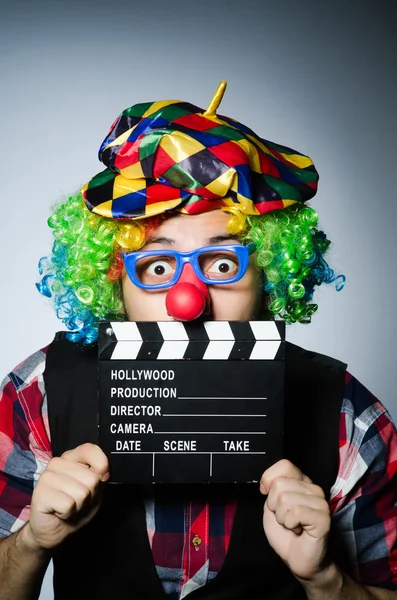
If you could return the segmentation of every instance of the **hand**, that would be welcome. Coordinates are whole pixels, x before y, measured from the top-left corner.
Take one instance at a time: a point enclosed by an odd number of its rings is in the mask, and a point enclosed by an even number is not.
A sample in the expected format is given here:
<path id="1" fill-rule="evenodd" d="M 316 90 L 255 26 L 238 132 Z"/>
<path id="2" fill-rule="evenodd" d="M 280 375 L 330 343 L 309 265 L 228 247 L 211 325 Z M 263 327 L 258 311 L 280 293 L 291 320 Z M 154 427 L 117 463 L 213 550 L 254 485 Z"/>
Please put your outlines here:
<path id="1" fill-rule="evenodd" d="M 331 524 L 330 510 L 322 489 L 316 485 L 294 465 L 289 460 L 281 460 L 265 471 L 261 477 L 260 492 L 268 495 L 264 507 L 263 524 L 265 533 L 270 544 L 275 551 L 286 563 L 294 575 L 299 579 L 313 581 L 326 565 L 327 540 Z"/>
<path id="2" fill-rule="evenodd" d="M 99 447 L 93 444 L 87 443 L 66 452 L 61 456 L 51 459 L 41 476 L 34 490 L 31 503 L 30 519 L 24 530 L 24 537 L 27 544 L 34 549 L 50 549 L 56 547 L 67 537 L 82 527 L 91 520 L 100 507 L 102 496 L 100 492 L 100 482 L 109 480 L 109 465 L 107 457 Z"/>

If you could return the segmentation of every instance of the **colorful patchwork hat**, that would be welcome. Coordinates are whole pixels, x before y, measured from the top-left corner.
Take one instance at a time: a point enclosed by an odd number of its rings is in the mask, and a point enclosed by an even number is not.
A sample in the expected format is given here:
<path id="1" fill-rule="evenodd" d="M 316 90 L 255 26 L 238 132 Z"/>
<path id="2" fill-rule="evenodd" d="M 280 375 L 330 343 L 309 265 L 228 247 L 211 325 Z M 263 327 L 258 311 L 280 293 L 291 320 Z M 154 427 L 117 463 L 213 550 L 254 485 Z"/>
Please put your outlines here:
<path id="1" fill-rule="evenodd" d="M 246 126 L 228 117 L 215 114 L 227 85 L 222 80 L 207 110 L 179 100 L 170 100 L 137 104 L 123 111 L 113 124 L 99 151 L 99 159 L 107 168 L 92 178 L 83 188 L 82 193 L 88 209 L 105 217 L 117 219 L 140 219 L 173 210 L 188 214 L 196 214 L 223 207 L 233 207 L 245 215 L 260 215 L 311 199 L 317 191 L 318 174 L 310 158 L 290 148 L 262 139 Z"/>

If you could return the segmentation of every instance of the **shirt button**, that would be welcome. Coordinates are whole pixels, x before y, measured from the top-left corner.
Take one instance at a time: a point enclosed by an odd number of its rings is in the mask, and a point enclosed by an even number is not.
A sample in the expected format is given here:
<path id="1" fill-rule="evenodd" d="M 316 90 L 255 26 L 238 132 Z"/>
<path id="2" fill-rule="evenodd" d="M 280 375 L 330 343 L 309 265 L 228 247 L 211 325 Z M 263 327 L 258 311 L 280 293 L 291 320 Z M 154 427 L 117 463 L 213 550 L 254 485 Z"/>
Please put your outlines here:
<path id="1" fill-rule="evenodd" d="M 195 535 L 192 540 L 192 543 L 196 550 L 197 552 L 199 549 L 199 547 L 202 542 L 202 539 L 197 535 Z"/>

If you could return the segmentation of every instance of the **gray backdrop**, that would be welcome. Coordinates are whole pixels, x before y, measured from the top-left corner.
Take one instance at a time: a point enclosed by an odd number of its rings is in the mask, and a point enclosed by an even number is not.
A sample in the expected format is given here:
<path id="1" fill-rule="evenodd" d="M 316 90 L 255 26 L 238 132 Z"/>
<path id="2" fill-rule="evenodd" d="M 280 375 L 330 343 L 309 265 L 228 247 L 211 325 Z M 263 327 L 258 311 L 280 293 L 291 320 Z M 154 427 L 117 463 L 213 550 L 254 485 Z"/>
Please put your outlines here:
<path id="1" fill-rule="evenodd" d="M 311 324 L 288 327 L 289 340 L 348 362 L 348 369 L 382 400 L 397 421 L 397 404 L 394 391 L 395 377 L 396 219 L 394 145 L 396 134 L 396 58 L 393 26 L 397 13 L 395 0 L 374 3 L 369 1 L 269 0 L 150 0 L 120 0 L 116 3 L 87 0 L 15 0 L 1 4 L 0 22 L 1 150 L 1 303 L 2 325 L 1 363 L 3 374 L 33 351 L 49 343 L 60 326 L 49 305 L 35 290 L 37 260 L 48 252 L 52 240 L 45 221 L 52 201 L 78 187 L 103 168 L 97 159 L 97 150 L 114 118 L 125 108 L 138 102 L 178 98 L 206 107 L 221 78 L 229 81 L 220 111 L 250 126 L 263 137 L 294 148 L 311 156 L 320 174 L 319 192 L 311 204 L 320 214 L 320 223 L 334 243 L 328 258 L 333 267 L 347 275 L 347 285 L 340 294 L 328 285 L 316 293 L 320 309 Z M 42 599 L 51 599 L 50 571 L 43 586 Z"/>

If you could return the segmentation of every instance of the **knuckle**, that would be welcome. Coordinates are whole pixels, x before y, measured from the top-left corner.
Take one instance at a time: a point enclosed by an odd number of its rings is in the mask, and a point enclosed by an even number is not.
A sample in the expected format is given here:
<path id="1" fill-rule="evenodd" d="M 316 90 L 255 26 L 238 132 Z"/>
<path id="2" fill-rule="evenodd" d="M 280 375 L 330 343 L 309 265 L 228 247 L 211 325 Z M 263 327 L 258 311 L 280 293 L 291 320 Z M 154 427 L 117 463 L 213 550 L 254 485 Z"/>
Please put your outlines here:
<path id="1" fill-rule="evenodd" d="M 95 444 L 87 443 L 85 449 L 86 457 L 92 468 L 99 471 L 105 470 L 108 466 L 108 461 L 107 457 L 101 448 Z"/>
<path id="2" fill-rule="evenodd" d="M 290 495 L 289 493 L 285 491 L 281 491 L 278 497 L 278 501 L 280 505 L 284 507 L 288 507 L 290 503 Z"/>
<path id="3" fill-rule="evenodd" d="M 282 493 L 284 486 L 284 482 L 283 478 L 277 478 L 273 481 L 272 488 L 273 490 L 276 495 L 278 496 Z"/>
<path id="4" fill-rule="evenodd" d="M 87 486 L 81 485 L 74 495 L 75 499 L 76 507 L 82 508 L 80 507 L 90 498 L 91 494 L 90 490 Z"/>
<path id="5" fill-rule="evenodd" d="M 95 491 L 97 487 L 98 487 L 101 480 L 100 477 L 95 471 L 91 470 L 87 470 L 86 475 L 85 473 L 86 477 L 85 486 L 86 484 L 88 490 L 91 492 Z"/>
<path id="6" fill-rule="evenodd" d="M 60 458 L 62 459 L 63 458 L 69 458 L 72 454 L 73 456 L 73 449 L 69 449 L 71 450 L 65 450 L 67 451 L 63 452 Z"/>
<path id="7" fill-rule="evenodd" d="M 90 442 L 86 442 L 82 444 L 81 443 L 80 448 L 85 452 L 90 453 L 95 452 L 98 447 L 98 446 Z"/>
<path id="8" fill-rule="evenodd" d="M 289 511 L 292 517 L 298 519 L 300 515 L 301 511 L 301 509 L 299 505 L 295 505 L 291 507 L 290 511 Z"/>
<path id="9" fill-rule="evenodd" d="M 62 464 L 63 466 L 63 461 L 61 457 L 53 457 L 49 462 L 46 468 L 46 470 L 51 471 L 57 471 L 61 470 Z"/>
<path id="10" fill-rule="evenodd" d="M 65 495 L 65 497 L 62 504 L 63 504 L 62 508 L 64 513 L 69 515 L 75 513 L 77 509 L 77 504 L 75 498 L 71 496 L 67 495 Z"/>
<path id="11" fill-rule="evenodd" d="M 291 461 L 285 458 L 280 460 L 280 466 L 281 470 L 285 476 L 296 476 L 300 471 Z"/>
<path id="12" fill-rule="evenodd" d="M 46 469 L 43 471 L 38 480 L 38 482 L 35 487 L 35 491 L 37 489 L 41 489 L 47 485 L 50 485 L 52 480 L 54 479 L 54 475 L 56 474 L 56 470 L 52 470 L 48 465 Z"/>
<path id="13" fill-rule="evenodd" d="M 319 486 L 315 484 L 312 484 L 312 489 L 315 494 L 316 495 L 321 498 L 324 499 L 325 499 L 325 494 L 323 489 Z"/>

